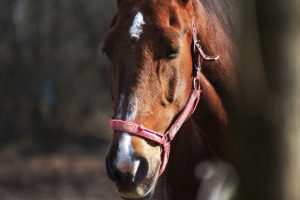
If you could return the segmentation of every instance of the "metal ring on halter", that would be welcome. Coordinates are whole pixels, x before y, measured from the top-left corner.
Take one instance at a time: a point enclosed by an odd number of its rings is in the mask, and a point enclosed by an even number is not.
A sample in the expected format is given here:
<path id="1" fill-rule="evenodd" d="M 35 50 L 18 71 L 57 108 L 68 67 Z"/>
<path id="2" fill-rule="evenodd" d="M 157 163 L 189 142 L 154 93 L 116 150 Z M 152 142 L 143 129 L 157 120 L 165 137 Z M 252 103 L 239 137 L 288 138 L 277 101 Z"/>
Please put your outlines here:
<path id="1" fill-rule="evenodd" d="M 193 88 L 197 90 L 200 90 L 201 88 L 200 81 L 201 80 L 195 77 L 193 79 Z"/>

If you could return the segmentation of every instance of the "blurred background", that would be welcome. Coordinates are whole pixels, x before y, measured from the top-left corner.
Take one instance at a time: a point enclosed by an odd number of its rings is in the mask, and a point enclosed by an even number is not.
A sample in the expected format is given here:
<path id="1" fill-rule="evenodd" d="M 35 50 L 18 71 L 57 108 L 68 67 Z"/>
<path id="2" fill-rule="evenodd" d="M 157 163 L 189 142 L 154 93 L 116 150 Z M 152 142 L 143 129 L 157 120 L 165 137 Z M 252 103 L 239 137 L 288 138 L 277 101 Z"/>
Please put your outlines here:
<path id="1" fill-rule="evenodd" d="M 107 121 L 111 111 L 107 60 L 101 55 L 100 44 L 112 16 L 116 9 L 115 1 L 103 0 L 1 0 L 0 5 L 0 200 L 29 200 L 42 199 L 61 200 L 92 199 L 111 200 L 118 199 L 114 191 L 114 187 L 105 175 L 103 159 L 110 138 Z M 232 117 L 235 122 L 230 139 L 235 150 L 234 163 L 239 176 L 239 187 L 236 199 L 251 200 L 300 200 L 300 194 L 300 113 L 300 4 L 298 0 L 245 0 L 240 2 L 239 33 L 240 58 L 239 75 L 241 79 L 241 99 L 236 105 L 236 112 Z"/>
<path id="2" fill-rule="evenodd" d="M 109 199 L 114 199 L 114 191 L 104 172 L 103 158 L 108 144 L 109 134 L 107 123 L 111 110 L 107 60 L 102 56 L 100 49 L 101 40 L 116 9 L 114 1 L 100 0 L 1 0 L 0 5 L 0 199 Z"/>

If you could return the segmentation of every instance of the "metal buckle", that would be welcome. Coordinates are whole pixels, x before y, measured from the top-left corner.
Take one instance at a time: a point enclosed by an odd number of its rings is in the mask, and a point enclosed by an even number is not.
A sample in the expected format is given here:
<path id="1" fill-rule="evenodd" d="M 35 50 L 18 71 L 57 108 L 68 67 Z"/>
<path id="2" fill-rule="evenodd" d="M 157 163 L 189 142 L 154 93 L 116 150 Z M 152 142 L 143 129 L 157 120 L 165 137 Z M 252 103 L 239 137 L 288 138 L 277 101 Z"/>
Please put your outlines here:
<path id="1" fill-rule="evenodd" d="M 137 133 L 140 135 L 142 135 L 142 131 L 145 131 L 145 128 L 141 125 L 137 127 L 138 129 Z"/>
<path id="2" fill-rule="evenodd" d="M 164 145 L 166 145 L 166 144 L 171 142 L 172 141 L 170 136 L 170 132 L 169 131 L 165 134 L 164 139 Z"/>
<path id="3" fill-rule="evenodd" d="M 193 82 L 193 88 L 197 90 L 200 90 L 200 79 L 196 77 L 194 77 Z"/>

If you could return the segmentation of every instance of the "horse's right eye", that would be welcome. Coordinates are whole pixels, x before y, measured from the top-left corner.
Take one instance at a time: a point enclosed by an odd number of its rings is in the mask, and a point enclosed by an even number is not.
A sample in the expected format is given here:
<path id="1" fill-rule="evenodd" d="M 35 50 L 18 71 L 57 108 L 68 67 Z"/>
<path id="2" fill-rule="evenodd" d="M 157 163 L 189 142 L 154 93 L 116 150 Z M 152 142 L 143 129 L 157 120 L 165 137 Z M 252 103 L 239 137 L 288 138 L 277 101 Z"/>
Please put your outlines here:
<path id="1" fill-rule="evenodd" d="M 166 52 L 165 57 L 167 59 L 172 59 L 176 58 L 180 51 L 180 49 L 178 48 L 173 48 L 175 49 L 171 49 Z"/>

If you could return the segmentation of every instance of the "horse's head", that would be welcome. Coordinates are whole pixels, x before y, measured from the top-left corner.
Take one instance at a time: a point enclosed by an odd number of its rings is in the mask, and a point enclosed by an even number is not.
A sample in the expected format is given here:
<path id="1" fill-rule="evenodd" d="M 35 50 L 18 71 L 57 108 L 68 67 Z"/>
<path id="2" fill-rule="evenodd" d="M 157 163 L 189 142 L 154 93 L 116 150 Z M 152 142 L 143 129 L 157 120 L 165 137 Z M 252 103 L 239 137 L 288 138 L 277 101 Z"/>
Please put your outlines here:
<path id="1" fill-rule="evenodd" d="M 148 0 L 133 1 L 125 0 L 118 0 L 118 10 L 112 21 L 103 45 L 103 49 L 110 61 L 112 96 L 114 107 L 114 118 L 134 122 L 158 132 L 164 133 L 186 104 L 192 89 L 192 57 L 191 53 L 193 12 L 191 0 L 166 0 L 162 1 Z M 107 155 L 107 172 L 110 178 L 116 183 L 120 196 L 131 199 L 142 198 L 151 194 L 157 181 L 161 164 L 161 146 L 150 141 L 121 131 L 115 131 Z"/>

